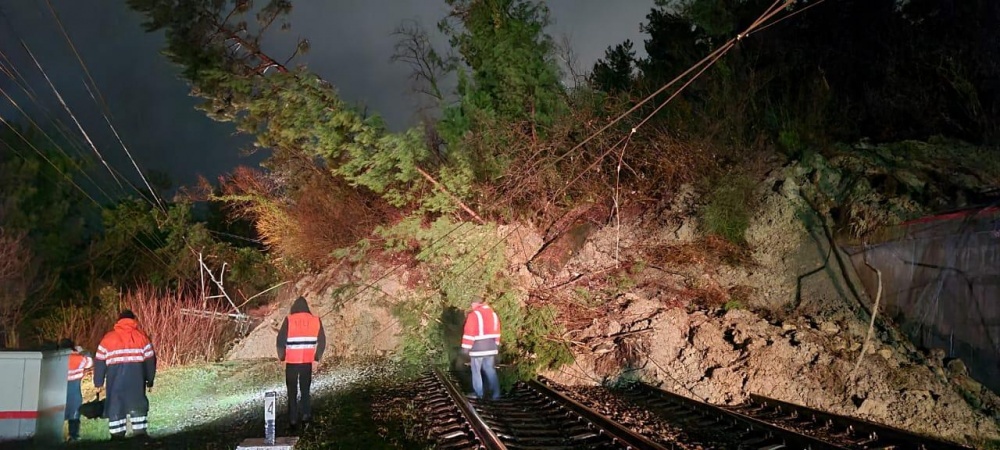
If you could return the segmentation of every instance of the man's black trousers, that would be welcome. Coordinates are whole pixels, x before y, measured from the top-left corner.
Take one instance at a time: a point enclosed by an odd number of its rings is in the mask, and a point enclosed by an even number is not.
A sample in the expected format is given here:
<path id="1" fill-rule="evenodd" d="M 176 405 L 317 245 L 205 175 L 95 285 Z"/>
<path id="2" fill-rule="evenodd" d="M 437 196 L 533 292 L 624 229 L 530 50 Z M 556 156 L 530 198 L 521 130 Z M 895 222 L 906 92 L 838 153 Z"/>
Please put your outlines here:
<path id="1" fill-rule="evenodd" d="M 312 370 L 312 363 L 304 364 L 286 364 L 286 380 L 288 399 L 288 415 L 290 424 L 295 425 L 301 422 L 309 422 L 311 418 L 310 391 Z M 301 398 L 297 397 L 301 394 Z"/>

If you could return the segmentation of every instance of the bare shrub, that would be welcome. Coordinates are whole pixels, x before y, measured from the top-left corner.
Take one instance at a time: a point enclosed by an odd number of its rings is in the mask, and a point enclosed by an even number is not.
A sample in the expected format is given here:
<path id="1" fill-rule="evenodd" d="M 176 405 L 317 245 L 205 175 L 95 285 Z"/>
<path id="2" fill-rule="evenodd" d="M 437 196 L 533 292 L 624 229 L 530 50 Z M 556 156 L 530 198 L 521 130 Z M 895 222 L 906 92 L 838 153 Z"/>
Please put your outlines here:
<path id="1" fill-rule="evenodd" d="M 574 95 L 569 113 L 559 118 L 543 135 L 531 127 L 500 124 L 468 137 L 464 143 L 477 156 L 500 149 L 508 162 L 503 173 L 480 190 L 486 193 L 480 203 L 483 212 L 493 216 L 526 218 L 542 225 L 555 221 L 563 212 L 583 203 L 603 203 L 610 207 L 617 190 L 620 210 L 655 200 L 676 191 L 681 184 L 696 180 L 713 171 L 718 161 L 713 156 L 711 143 L 676 136 L 657 123 L 651 122 L 631 133 L 642 114 L 636 113 L 604 131 L 599 131 L 634 102 L 625 95 L 607 98 L 594 93 L 582 92 Z"/>
<path id="2" fill-rule="evenodd" d="M 332 259 L 332 254 L 335 250 L 350 246 L 359 240 L 370 235 L 375 226 L 382 224 L 395 217 L 395 213 L 380 198 L 348 185 L 339 179 L 327 174 L 313 174 L 299 192 L 289 213 L 298 226 L 297 230 L 299 234 L 295 236 L 294 253 L 313 264 L 328 264 Z"/>
<path id="3" fill-rule="evenodd" d="M 107 292 L 105 303 L 99 308 L 76 306 L 63 306 L 47 317 L 39 321 L 38 325 L 46 336 L 68 337 L 88 349 L 95 349 L 105 334 L 113 329 L 118 313 L 123 309 L 130 309 L 136 314 L 140 329 L 148 334 L 156 350 L 158 367 L 166 367 L 218 360 L 235 334 L 234 326 L 221 315 L 229 311 L 219 306 L 209 306 L 208 310 L 203 309 L 200 297 L 193 293 L 184 293 L 159 291 L 149 287 L 139 287 L 123 293 Z M 205 312 L 202 314 L 185 314 L 184 309 Z M 217 317 L 207 317 L 213 314 L 221 314 Z"/>
<path id="4" fill-rule="evenodd" d="M 29 297 L 40 292 L 40 287 L 37 283 L 38 265 L 30 248 L 25 233 L 11 231 L 0 227 L 0 334 L 3 338 L 3 345 L 8 348 L 15 348 L 19 346 L 19 329 L 26 316 L 34 309 L 39 302 L 30 302 Z"/>
<path id="5" fill-rule="evenodd" d="M 656 246 L 648 249 L 647 254 L 651 261 L 658 265 L 665 267 L 703 266 L 716 267 L 724 263 L 732 265 L 751 265 L 753 261 L 750 251 L 745 245 L 738 245 L 718 235 L 710 234 L 691 242 L 686 242 Z"/>
<path id="6" fill-rule="evenodd" d="M 160 292 L 148 287 L 140 287 L 122 294 L 120 300 L 123 307 L 131 309 L 137 316 L 141 329 L 148 334 L 156 349 L 158 365 L 165 366 L 183 365 L 192 363 L 219 360 L 230 338 L 234 337 L 232 323 L 220 317 L 205 317 L 183 313 L 183 309 L 196 310 L 203 310 L 200 297 L 194 294 L 173 292 Z M 209 306 L 207 313 L 223 314 L 228 311 L 222 308 Z"/>
<path id="7" fill-rule="evenodd" d="M 104 313 L 95 308 L 73 305 L 64 305 L 37 321 L 35 325 L 40 329 L 42 336 L 59 339 L 68 338 L 87 349 L 96 349 L 103 335 L 112 328 L 114 321 L 111 313 Z"/>
<path id="8" fill-rule="evenodd" d="M 236 216 L 252 220 L 264 243 L 282 258 L 303 262 L 313 268 L 323 267 L 332 261 L 334 251 L 351 245 L 370 234 L 375 226 L 385 222 L 396 214 L 383 201 L 373 194 L 351 186 L 321 168 L 306 169 L 296 175 L 295 188 L 291 190 L 282 188 L 283 182 L 258 170 L 241 167 L 235 170 L 231 176 L 221 179 L 222 194 L 218 199 L 227 202 Z"/>
<path id="9" fill-rule="evenodd" d="M 638 140 L 637 147 L 631 154 L 631 158 L 625 161 L 639 174 L 635 179 L 635 189 L 647 196 L 658 198 L 674 192 L 683 184 L 695 182 L 716 169 L 718 164 L 717 156 L 713 152 L 717 145 L 705 139 L 681 138 L 673 135 L 665 127 L 650 123 Z"/>
<path id="10" fill-rule="evenodd" d="M 521 216 L 525 211 L 535 216 L 525 217 L 543 222 L 552 220 L 558 209 L 570 209 L 580 202 L 606 197 L 613 182 L 613 167 L 617 164 L 606 155 L 622 137 L 622 127 L 613 128 L 597 135 L 585 144 L 576 146 L 606 124 L 612 112 L 620 109 L 620 104 L 613 101 L 598 101 L 594 98 L 581 96 L 566 115 L 561 117 L 543 134 L 527 124 L 516 126 L 505 124 L 495 124 L 485 131 L 469 137 L 464 144 L 474 150 L 474 154 L 502 151 L 507 162 L 502 175 L 488 189 L 487 200 L 483 202 L 486 207 L 500 213 L 518 212 Z"/>
<path id="11" fill-rule="evenodd" d="M 678 292 L 677 296 L 686 303 L 694 304 L 711 308 L 716 308 L 724 305 L 730 300 L 731 296 L 730 292 L 716 281 L 711 279 L 699 279 L 686 283 L 687 285 Z"/>

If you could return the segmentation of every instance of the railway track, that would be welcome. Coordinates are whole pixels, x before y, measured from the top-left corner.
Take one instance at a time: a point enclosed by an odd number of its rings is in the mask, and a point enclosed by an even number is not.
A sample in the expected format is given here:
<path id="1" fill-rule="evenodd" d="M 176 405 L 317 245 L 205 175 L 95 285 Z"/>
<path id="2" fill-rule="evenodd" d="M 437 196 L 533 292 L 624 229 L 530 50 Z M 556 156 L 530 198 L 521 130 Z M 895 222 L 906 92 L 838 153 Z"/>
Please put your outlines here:
<path id="1" fill-rule="evenodd" d="M 619 449 L 656 450 L 670 448 L 656 443 L 627 429 L 543 384 L 536 382 L 520 383 L 503 399 L 495 401 L 483 401 L 467 398 L 452 375 L 437 370 L 421 379 L 421 398 L 430 409 L 429 413 L 440 423 L 434 431 L 436 438 L 436 448 L 449 449 Z"/>
<path id="2" fill-rule="evenodd" d="M 971 448 L 848 417 L 832 414 L 755 395 L 745 404 L 728 407 L 715 406 L 664 391 L 642 383 L 636 383 L 618 393 L 641 408 L 647 409 L 681 425 L 688 432 L 705 438 L 709 447 L 742 448 L 796 448 L 819 449 L 965 450 Z"/>
<path id="3" fill-rule="evenodd" d="M 936 449 L 947 450 L 962 450 L 972 448 L 911 433 L 901 430 L 853 418 L 832 414 L 806 407 L 751 394 L 750 402 L 730 409 L 735 412 L 768 420 L 781 426 L 792 429 L 801 428 L 804 433 L 813 433 L 836 436 L 845 443 L 848 448 Z"/>
<path id="4" fill-rule="evenodd" d="M 624 449 L 707 448 L 742 449 L 840 449 L 947 450 L 968 448 L 859 420 L 827 413 L 754 395 L 748 404 L 731 407 L 715 406 L 674 394 L 640 383 L 607 392 L 617 399 L 656 416 L 684 431 L 682 437 L 644 436 L 629 428 L 644 425 L 599 403 L 590 407 L 570 397 L 545 378 L 519 384 L 500 401 L 484 401 L 467 398 L 454 375 L 436 370 L 420 378 L 417 398 L 423 406 L 437 448 L 451 449 Z M 608 416 L 622 416 L 621 423 Z"/>

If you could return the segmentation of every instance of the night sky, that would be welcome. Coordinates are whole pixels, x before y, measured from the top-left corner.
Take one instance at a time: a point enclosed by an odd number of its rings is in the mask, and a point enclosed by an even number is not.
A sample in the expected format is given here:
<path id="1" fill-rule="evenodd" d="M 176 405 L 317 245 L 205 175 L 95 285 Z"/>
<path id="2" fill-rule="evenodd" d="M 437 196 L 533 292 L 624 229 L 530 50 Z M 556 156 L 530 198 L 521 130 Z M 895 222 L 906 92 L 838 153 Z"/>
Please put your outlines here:
<path id="1" fill-rule="evenodd" d="M 199 174 L 214 178 L 240 164 L 256 164 L 263 155 L 241 157 L 241 149 L 249 148 L 250 137 L 234 135 L 231 124 L 214 122 L 192 108 L 200 101 L 188 96 L 188 85 L 177 77 L 178 69 L 161 56 L 162 34 L 145 34 L 140 25 L 142 17 L 117 0 L 50 0 L 110 107 L 116 128 L 141 168 L 165 171 L 177 185 L 191 185 Z M 406 1 L 372 0 L 297 1 L 289 18 L 293 29 L 283 33 L 273 32 L 265 42 L 265 49 L 284 59 L 299 36 L 310 39 L 311 52 L 297 60 L 336 86 L 344 100 L 364 105 L 383 116 L 394 131 L 405 127 L 414 120 L 415 100 L 408 92 L 408 66 L 389 62 L 396 39 L 391 32 L 405 20 L 416 20 L 435 35 L 439 49 L 445 49 L 445 40 L 437 34 L 435 25 L 448 9 L 443 0 Z M 43 0 L 5 0 L 0 5 L 0 48 L 33 88 L 44 107 L 75 131 L 73 138 L 83 144 L 81 135 L 18 41 L 25 41 L 109 164 L 132 177 L 135 172 L 84 85 L 85 75 Z M 631 38 L 642 56 L 640 27 L 654 0 L 609 1 L 601 0 L 548 0 L 554 22 L 548 31 L 558 42 L 567 37 L 578 59 L 578 69 L 588 70 L 609 46 Z M 0 73 L 0 87 L 11 96 L 45 129 L 53 122 L 9 79 Z M 26 123 L 23 116 L 0 94 L 0 112 L 8 121 Z"/>

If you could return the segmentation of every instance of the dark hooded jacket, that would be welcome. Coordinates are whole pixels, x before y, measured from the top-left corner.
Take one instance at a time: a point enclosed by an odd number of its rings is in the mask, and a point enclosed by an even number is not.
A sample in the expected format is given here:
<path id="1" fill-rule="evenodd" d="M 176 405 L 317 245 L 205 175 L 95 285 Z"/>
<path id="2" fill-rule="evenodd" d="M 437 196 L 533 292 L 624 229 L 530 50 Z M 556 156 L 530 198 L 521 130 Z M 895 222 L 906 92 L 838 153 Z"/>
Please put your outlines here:
<path id="1" fill-rule="evenodd" d="M 95 387 L 107 386 L 104 416 L 113 420 L 123 419 L 128 414 L 144 416 L 148 411 L 149 405 L 145 390 L 153 386 L 156 370 L 156 356 L 148 336 L 140 330 L 133 316 L 120 318 L 113 330 L 105 335 L 101 341 L 95 358 L 94 383 Z"/>
<path id="2" fill-rule="evenodd" d="M 286 357 L 286 348 L 288 345 L 288 335 L 289 321 L 287 316 L 283 322 L 277 336 L 276 344 L 279 361 L 285 361 Z M 314 361 L 320 361 L 324 352 L 326 341 L 325 336 L 326 334 L 320 319 Z M 290 309 L 289 315 L 300 313 L 311 313 L 304 297 L 298 297 L 293 303 Z"/>

